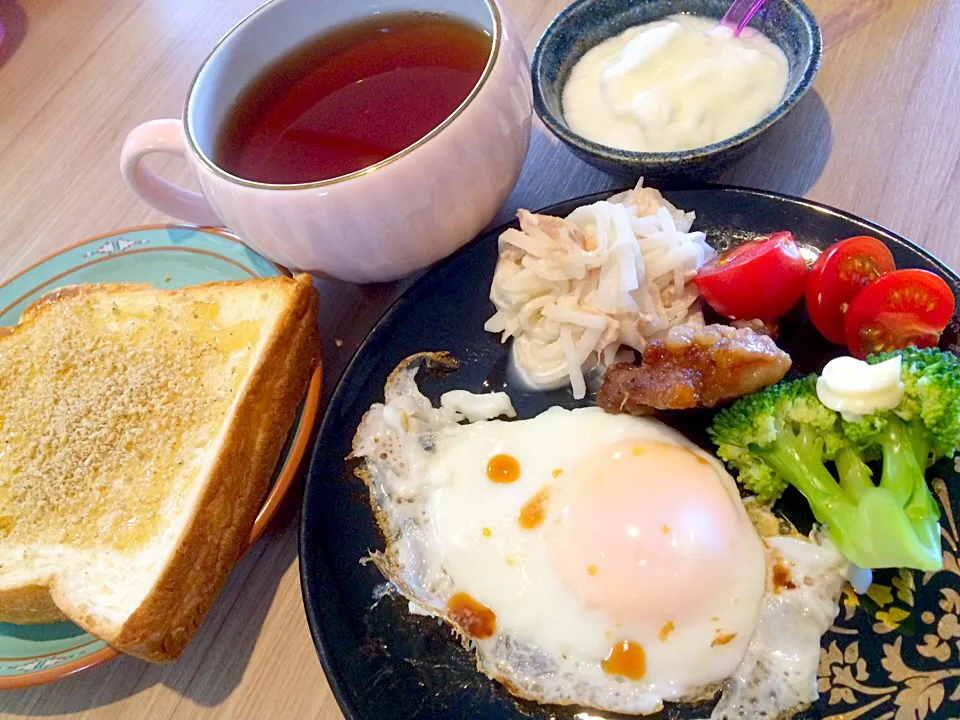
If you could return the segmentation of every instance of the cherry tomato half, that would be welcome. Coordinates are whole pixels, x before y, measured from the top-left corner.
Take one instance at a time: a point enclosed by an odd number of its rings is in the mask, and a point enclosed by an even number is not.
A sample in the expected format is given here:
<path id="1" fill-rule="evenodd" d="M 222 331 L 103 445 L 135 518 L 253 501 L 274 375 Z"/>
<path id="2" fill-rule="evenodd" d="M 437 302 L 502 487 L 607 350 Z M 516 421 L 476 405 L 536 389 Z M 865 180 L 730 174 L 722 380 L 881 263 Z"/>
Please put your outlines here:
<path id="1" fill-rule="evenodd" d="M 723 253 L 700 269 L 695 279 L 695 284 L 706 302 L 720 314 L 728 318 L 772 320 L 782 316 L 794 306 L 803 294 L 807 269 L 806 264 L 791 233 L 778 232 L 771 235 L 746 242 Z"/>
<path id="2" fill-rule="evenodd" d="M 903 348 L 912 345 L 919 347 L 933 347 L 938 343 L 940 335 L 954 314 L 955 301 L 951 288 L 938 276 L 925 270 L 909 269 L 891 272 L 874 281 L 855 296 L 847 311 L 845 320 L 846 342 L 852 355 L 861 359 L 872 353 Z"/>
<path id="3" fill-rule="evenodd" d="M 811 320 L 815 326 L 826 339 L 835 343 L 845 343 L 845 334 L 844 317 L 851 301 L 864 287 L 881 276 L 895 270 L 893 257 L 889 249 L 880 241 L 870 237 L 858 236 L 839 241 L 822 252 L 811 268 L 807 281 L 805 295 L 806 307 Z"/>

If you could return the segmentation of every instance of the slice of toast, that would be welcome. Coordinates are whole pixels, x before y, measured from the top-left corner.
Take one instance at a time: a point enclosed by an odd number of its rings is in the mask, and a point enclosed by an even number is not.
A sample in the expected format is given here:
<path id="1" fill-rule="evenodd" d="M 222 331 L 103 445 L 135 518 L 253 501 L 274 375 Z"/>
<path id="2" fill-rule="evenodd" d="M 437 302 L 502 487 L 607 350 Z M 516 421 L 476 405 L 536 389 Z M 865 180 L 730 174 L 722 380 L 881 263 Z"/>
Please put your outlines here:
<path id="1" fill-rule="evenodd" d="M 0 332 L 0 621 L 25 624 L 68 619 L 122 651 L 158 663 L 176 658 L 190 640 L 226 579 L 253 524 L 295 414 L 319 358 L 316 292 L 308 276 L 207 284 L 176 290 L 157 290 L 145 285 L 111 284 L 71 286 L 44 295 L 24 312 L 18 325 Z"/>

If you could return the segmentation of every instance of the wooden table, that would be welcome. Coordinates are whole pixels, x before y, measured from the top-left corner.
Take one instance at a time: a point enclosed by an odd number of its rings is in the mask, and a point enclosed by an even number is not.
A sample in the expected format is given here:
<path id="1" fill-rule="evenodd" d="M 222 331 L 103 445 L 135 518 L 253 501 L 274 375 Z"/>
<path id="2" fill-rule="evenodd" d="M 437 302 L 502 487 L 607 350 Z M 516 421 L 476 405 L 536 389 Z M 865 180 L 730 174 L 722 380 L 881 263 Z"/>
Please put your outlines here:
<path id="1" fill-rule="evenodd" d="M 115 228 L 166 220 L 127 191 L 118 172 L 119 149 L 126 132 L 139 122 L 156 117 L 178 117 L 190 78 L 217 39 L 261 0 L 0 0 L 0 19 L 9 31 L 0 55 L 0 281 L 62 246 Z M 727 182 L 805 196 L 859 214 L 905 234 L 954 265 L 960 260 L 960 3 L 953 0 L 809 0 L 825 33 L 825 57 L 815 88 L 753 154 L 722 178 Z M 177 663 L 155 667 L 127 657 L 53 685 L 0 694 L 0 715 L 84 718 L 243 718 L 341 718 L 312 646 L 301 600 L 297 560 L 298 487 L 269 531 L 239 564 L 200 632 Z M 508 219 L 518 207 L 536 208 L 567 198 L 616 186 L 616 182 L 577 160 L 540 127 L 536 128 L 523 176 L 496 222 Z M 366 331 L 404 284 L 357 287 L 329 284 L 321 285 L 325 364 L 325 398 Z M 565 0 L 502 0 L 526 36 L 528 50 Z M 187 181 L 187 167 L 174 161 L 157 167 L 174 180 Z"/>

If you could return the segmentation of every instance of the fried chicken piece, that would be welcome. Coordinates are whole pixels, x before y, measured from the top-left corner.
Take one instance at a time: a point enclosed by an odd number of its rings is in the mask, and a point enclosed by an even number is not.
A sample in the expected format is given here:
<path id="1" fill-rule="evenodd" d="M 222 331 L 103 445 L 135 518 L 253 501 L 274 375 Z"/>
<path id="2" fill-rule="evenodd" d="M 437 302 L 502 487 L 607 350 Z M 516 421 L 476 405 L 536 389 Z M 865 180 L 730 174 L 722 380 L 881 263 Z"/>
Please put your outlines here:
<path id="1" fill-rule="evenodd" d="M 750 320 L 735 320 L 731 321 L 730 325 L 737 329 L 748 328 L 760 334 L 769 336 L 771 339 L 776 340 L 780 329 L 778 320 L 768 320 L 752 319 Z"/>
<path id="2" fill-rule="evenodd" d="M 779 349 L 771 338 L 748 327 L 738 328 L 718 324 L 701 326 L 687 324 L 671 328 L 664 340 L 651 341 L 645 349 L 642 366 L 620 363 L 607 369 L 596 403 L 608 412 L 644 415 L 658 410 L 671 410 L 707 407 L 757 391 L 782 379 L 791 366 L 790 356 Z"/>

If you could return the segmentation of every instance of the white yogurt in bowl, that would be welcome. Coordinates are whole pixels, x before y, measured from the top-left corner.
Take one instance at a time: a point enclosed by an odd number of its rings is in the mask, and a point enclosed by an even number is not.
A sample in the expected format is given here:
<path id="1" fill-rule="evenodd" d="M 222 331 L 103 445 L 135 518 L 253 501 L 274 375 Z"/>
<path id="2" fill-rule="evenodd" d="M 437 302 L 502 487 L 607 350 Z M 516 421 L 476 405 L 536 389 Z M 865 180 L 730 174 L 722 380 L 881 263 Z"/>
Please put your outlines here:
<path id="1" fill-rule="evenodd" d="M 571 130 L 584 138 L 617 149 L 642 152 L 670 152 L 698 148 L 727 139 L 756 124 L 779 105 L 786 91 L 789 75 L 787 58 L 778 46 L 761 33 L 749 28 L 739 37 L 714 19 L 676 14 L 660 21 L 632 27 L 588 50 L 572 69 L 562 92 L 563 117 Z"/>

